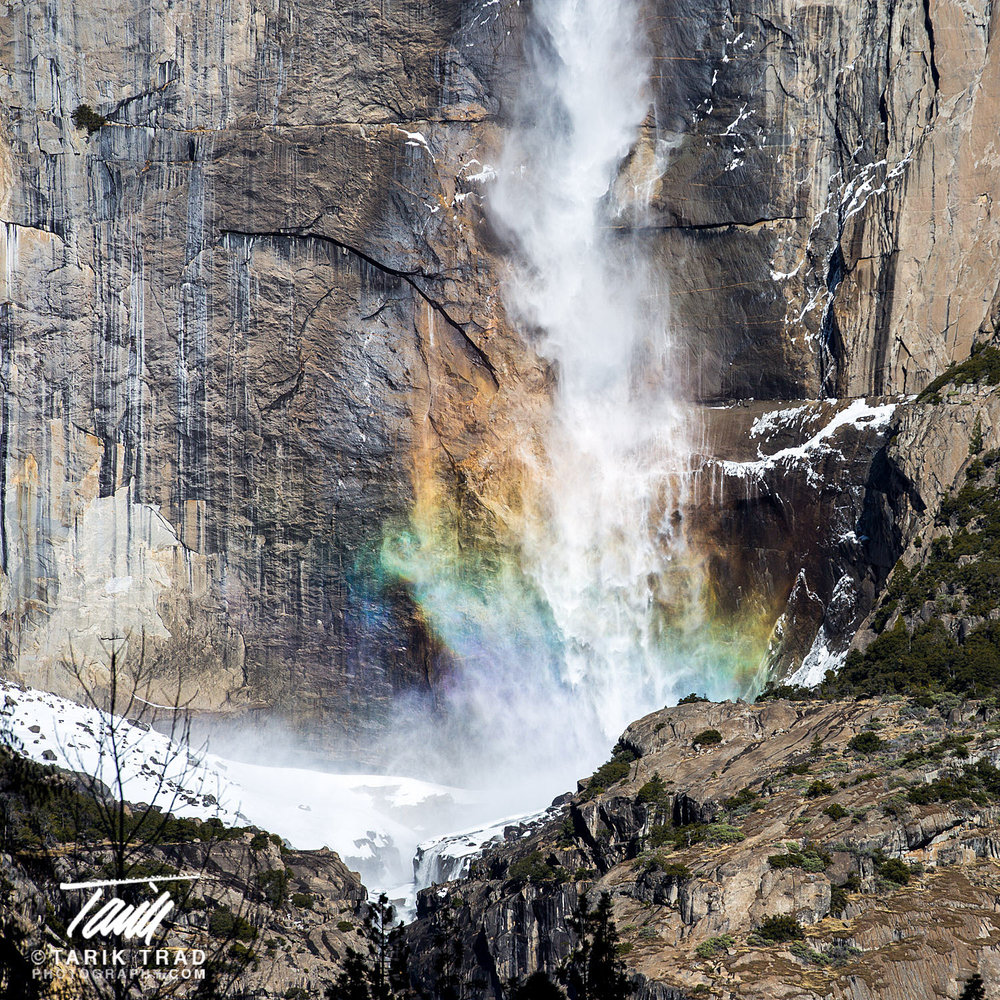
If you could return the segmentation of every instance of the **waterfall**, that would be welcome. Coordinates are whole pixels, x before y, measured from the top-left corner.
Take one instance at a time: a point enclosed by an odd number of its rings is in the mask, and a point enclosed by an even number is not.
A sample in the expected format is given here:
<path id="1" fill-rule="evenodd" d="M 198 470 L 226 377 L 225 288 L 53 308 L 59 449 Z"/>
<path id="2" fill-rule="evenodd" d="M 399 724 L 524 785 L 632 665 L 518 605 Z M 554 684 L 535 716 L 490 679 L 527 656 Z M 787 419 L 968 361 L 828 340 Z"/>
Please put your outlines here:
<path id="1" fill-rule="evenodd" d="M 489 204 L 493 221 L 514 248 L 516 260 L 505 286 L 506 309 L 555 371 L 554 408 L 541 459 L 534 459 L 537 490 L 523 545 L 524 567 L 546 597 L 562 641 L 562 678 L 590 705 L 606 735 L 616 734 L 633 718 L 694 687 L 716 686 L 677 657 L 668 636 L 697 615 L 698 572 L 679 530 L 690 454 L 686 416 L 672 372 L 669 308 L 665 276 L 656 273 L 643 237 L 649 197 L 668 150 L 655 140 L 650 91 L 651 62 L 638 0 L 542 0 L 536 3 L 516 121 Z"/>
<path id="2" fill-rule="evenodd" d="M 396 699 L 392 729 L 384 744 L 387 766 L 488 792 L 495 816 L 542 804 L 606 758 L 609 746 L 629 722 L 693 691 L 724 699 L 738 692 L 734 678 L 745 650 L 704 608 L 705 576 L 698 547 L 687 542 L 685 526 L 697 429 L 675 369 L 667 285 L 650 207 L 672 149 L 657 132 L 652 89 L 653 59 L 639 0 L 535 0 L 528 24 L 520 89 L 486 205 L 491 223 L 510 248 L 502 289 L 508 317 L 552 371 L 551 412 L 539 434 L 527 434 L 520 460 L 522 510 L 508 526 L 519 543 L 487 552 L 455 527 L 461 514 L 440 499 L 437 479 L 424 490 L 409 525 L 385 535 L 378 570 L 404 583 L 449 657 L 449 670 L 427 695 L 417 692 Z"/>

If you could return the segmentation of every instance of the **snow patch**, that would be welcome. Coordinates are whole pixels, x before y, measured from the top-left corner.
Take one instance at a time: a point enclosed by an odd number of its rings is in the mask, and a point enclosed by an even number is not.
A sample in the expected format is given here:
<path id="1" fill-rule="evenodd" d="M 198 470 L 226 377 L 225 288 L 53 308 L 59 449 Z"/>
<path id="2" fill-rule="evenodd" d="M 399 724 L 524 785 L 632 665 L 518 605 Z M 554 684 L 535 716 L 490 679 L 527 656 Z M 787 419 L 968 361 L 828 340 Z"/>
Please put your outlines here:
<path id="1" fill-rule="evenodd" d="M 786 409 L 770 411 L 755 419 L 750 429 L 750 437 L 769 437 L 784 426 L 795 422 L 798 418 L 811 412 L 814 408 L 806 404 Z"/>
<path id="2" fill-rule="evenodd" d="M 889 424 L 896 407 L 895 403 L 872 406 L 860 397 L 838 413 L 819 431 L 802 445 L 787 448 L 754 461 L 745 462 L 725 461 L 718 463 L 725 474 L 746 479 L 761 479 L 766 472 L 780 466 L 786 467 L 799 463 L 807 463 L 821 454 L 835 452 L 829 441 L 841 427 L 867 425 L 872 430 L 882 430 Z M 820 476 L 810 467 L 807 477 L 811 485 L 820 486 Z"/>
<path id="3" fill-rule="evenodd" d="M 846 657 L 848 651 L 835 652 L 831 650 L 825 626 L 821 625 L 818 631 L 811 649 L 804 659 L 799 669 L 792 674 L 788 680 L 789 684 L 812 687 L 820 683 L 828 670 L 838 670 Z"/>
<path id="4" fill-rule="evenodd" d="M 473 183 L 487 183 L 496 179 L 498 175 L 496 168 L 491 165 L 481 163 L 479 160 L 473 159 L 463 166 L 462 171 L 459 176 L 465 181 Z M 474 164 L 480 167 L 478 171 L 467 174 L 463 172 Z"/>
<path id="5" fill-rule="evenodd" d="M 431 156 L 432 160 L 434 159 L 430 149 L 429 143 L 423 133 L 419 131 L 414 132 L 410 132 L 400 126 L 396 125 L 397 129 L 407 137 L 406 146 L 421 148 L 425 149 Z"/>
<path id="6" fill-rule="evenodd" d="M 348 866 L 359 871 L 369 887 L 391 886 L 405 879 L 417 844 L 440 827 L 451 809 L 476 803 L 474 793 L 407 777 L 372 774 L 336 774 L 300 768 L 263 766 L 220 757 L 176 743 L 142 723 L 135 724 L 44 692 L 0 681 L 0 723 L 17 750 L 33 760 L 92 775 L 117 792 L 114 764 L 109 753 L 113 736 L 123 773 L 122 792 L 132 802 L 148 802 L 182 817 L 205 819 L 216 817 L 228 826 L 253 824 L 278 834 L 298 849 L 317 849 L 325 846 L 337 851 Z"/>

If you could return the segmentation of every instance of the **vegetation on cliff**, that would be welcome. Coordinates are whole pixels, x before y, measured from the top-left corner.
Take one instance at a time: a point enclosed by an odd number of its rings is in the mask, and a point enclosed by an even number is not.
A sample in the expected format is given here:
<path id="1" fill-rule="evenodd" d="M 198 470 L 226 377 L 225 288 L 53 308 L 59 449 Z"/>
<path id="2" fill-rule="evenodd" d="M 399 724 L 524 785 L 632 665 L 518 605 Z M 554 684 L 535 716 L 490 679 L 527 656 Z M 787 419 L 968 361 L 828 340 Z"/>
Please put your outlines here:
<path id="1" fill-rule="evenodd" d="M 918 396 L 918 400 L 935 403 L 942 400 L 941 391 L 951 384 L 957 387 L 969 384 L 1000 385 L 1000 349 L 981 343 L 974 347 L 970 357 L 963 362 L 953 364 L 942 374 L 929 383 Z"/>
<path id="2" fill-rule="evenodd" d="M 936 535 L 927 547 L 919 539 L 923 557 L 912 565 L 897 564 L 870 622 L 876 637 L 864 650 L 852 650 L 839 670 L 829 672 L 817 689 L 799 688 L 772 682 L 761 695 L 763 699 L 778 697 L 797 699 L 914 695 L 929 705 L 928 698 L 945 694 L 973 698 L 995 697 L 1000 691 L 1000 588 L 1000 449 L 976 453 L 967 467 L 961 487 L 945 495 L 935 520 Z M 990 347 L 974 355 L 976 359 L 1000 357 L 1000 351 Z"/>
<path id="3" fill-rule="evenodd" d="M 580 946 L 571 917 L 580 899 L 608 898 L 617 938 L 614 954 L 627 968 L 630 996 L 656 995 L 654 986 L 680 996 L 716 996 L 738 987 L 742 1000 L 764 1000 L 794 987 L 804 996 L 823 998 L 859 976 L 888 984 L 887 1000 L 913 999 L 890 984 L 928 981 L 938 996 L 958 997 L 976 970 L 977 928 L 994 913 L 996 875 L 988 859 L 996 841 L 991 811 L 1000 800 L 1000 712 L 982 703 L 896 698 L 873 701 L 764 702 L 755 706 L 688 703 L 630 725 L 615 751 L 629 750 L 627 766 L 602 770 L 602 792 L 589 785 L 566 806 L 566 813 L 535 832 L 488 849 L 467 880 L 421 893 L 419 920 L 405 931 L 411 952 L 409 996 L 436 996 L 435 942 L 457 934 L 465 943 L 459 974 L 470 1000 L 547 1000 L 576 995 L 565 976 L 566 960 Z M 946 940 L 956 963 L 938 967 L 937 950 Z M 694 737 L 710 728 L 720 741 L 696 747 Z M 898 936 L 921 943 L 901 951 Z"/>

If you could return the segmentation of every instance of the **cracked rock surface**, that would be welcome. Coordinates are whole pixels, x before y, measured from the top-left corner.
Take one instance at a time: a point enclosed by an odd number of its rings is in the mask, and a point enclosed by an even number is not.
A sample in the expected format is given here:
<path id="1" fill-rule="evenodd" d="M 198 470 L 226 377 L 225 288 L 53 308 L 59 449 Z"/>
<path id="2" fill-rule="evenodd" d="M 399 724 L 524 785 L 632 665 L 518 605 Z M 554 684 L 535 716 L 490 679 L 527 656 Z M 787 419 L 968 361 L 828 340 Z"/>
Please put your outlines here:
<path id="1" fill-rule="evenodd" d="M 447 665 L 404 584 L 373 585 L 383 540 L 424 503 L 454 511 L 458 547 L 507 550 L 517 537 L 524 455 L 537 449 L 554 377 L 502 310 L 503 247 L 483 208 L 516 81 L 528 4 L 463 0 L 333 3 L 310 0 L 0 2 L 0 378 L 4 398 L 0 439 L 0 594 L 3 666 L 30 684 L 73 695 L 60 663 L 68 657 L 99 657 L 106 637 L 143 633 L 164 676 L 179 662 L 198 678 L 192 708 L 207 713 L 277 710 L 317 742 L 367 738 L 395 690 L 432 687 Z M 828 2 L 683 3 L 648 14 L 656 70 L 649 116 L 621 179 L 658 164 L 650 217 L 636 233 L 671 292 L 681 375 L 698 403 L 910 393 L 992 331 L 998 318 L 996 190 L 1000 123 L 997 9 L 982 1 L 877 2 L 858 13 Z M 826 560 L 845 524 L 833 489 L 807 497 L 795 553 L 768 540 L 784 535 L 797 488 L 771 484 L 751 497 L 754 517 L 716 512 L 738 549 L 754 552 L 739 584 L 775 600 L 776 619 L 802 568 Z M 876 438 L 861 442 L 830 475 L 849 479 L 852 516 L 871 477 Z M 859 615 L 828 613 L 838 580 L 808 576 L 823 605 L 803 617 L 850 633 Z M 851 551 L 840 560 L 862 589 L 879 585 L 888 570 Z M 73 127 L 72 113 L 85 103 L 108 120 L 92 134 Z M 803 633 L 782 666 L 811 646 Z"/>
<path id="2" fill-rule="evenodd" d="M 565 930 L 581 896 L 609 892 L 635 997 L 686 1000 L 701 996 L 730 1000 L 832 1000 L 924 1000 L 957 995 L 977 968 L 990 987 L 1000 976 L 1000 927 L 996 907 L 997 805 L 991 800 L 922 801 L 918 790 L 977 763 L 994 766 L 1000 754 L 995 710 L 974 703 L 930 708 L 899 701 L 690 704 L 656 712 L 628 726 L 619 743 L 633 759 L 622 777 L 602 787 L 595 774 L 543 829 L 507 828 L 503 843 L 491 845 L 465 878 L 420 893 L 417 922 L 407 928 L 415 989 L 433 990 L 450 939 L 462 941 L 461 974 L 476 1000 L 501 996 L 501 984 L 541 969 L 553 976 L 574 943 Z M 767 918 L 780 916 L 799 921 L 801 940 L 772 941 L 758 935 Z M 861 732 L 878 739 L 866 753 L 850 743 Z M 718 744 L 696 744 L 706 730 L 718 734 Z"/>

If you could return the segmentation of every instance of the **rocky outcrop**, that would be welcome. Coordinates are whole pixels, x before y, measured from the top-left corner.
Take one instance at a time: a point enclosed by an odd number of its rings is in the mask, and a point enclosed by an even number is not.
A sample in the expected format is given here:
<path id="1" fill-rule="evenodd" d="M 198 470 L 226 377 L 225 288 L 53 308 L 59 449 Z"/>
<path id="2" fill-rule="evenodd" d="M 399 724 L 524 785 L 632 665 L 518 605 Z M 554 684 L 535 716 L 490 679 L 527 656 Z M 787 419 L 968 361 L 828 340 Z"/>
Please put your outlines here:
<path id="1" fill-rule="evenodd" d="M 954 579 L 957 565 L 979 565 L 984 573 L 990 573 L 993 532 L 986 505 L 992 498 L 991 472 L 984 467 L 984 457 L 992 466 L 1000 441 L 1000 391 L 987 384 L 949 385 L 904 410 L 895 435 L 885 451 L 884 465 L 895 480 L 908 486 L 897 493 L 896 504 L 885 503 L 882 520 L 896 531 L 893 551 L 900 557 L 884 563 L 892 572 L 888 589 L 884 591 L 852 642 L 855 648 L 865 649 L 877 635 L 895 626 L 901 617 L 909 627 L 933 621 L 943 623 L 960 642 L 977 626 L 996 617 L 997 597 L 992 585 L 974 601 L 970 592 L 977 589 Z M 910 594 L 911 581 L 920 580 L 925 594 L 919 602 Z"/>
<path id="2" fill-rule="evenodd" d="M 273 998 L 321 994 L 339 977 L 350 949 L 365 951 L 370 910 L 365 888 L 334 852 L 288 850 L 278 837 L 252 828 L 227 830 L 217 821 L 207 824 L 146 813 L 144 805 L 124 807 L 124 833 L 118 834 L 116 805 L 96 786 L 69 773 L 19 760 L 5 751 L 0 757 L 0 802 L 5 818 L 0 847 L 4 875 L 0 885 L 0 982 L 6 994 L 41 1000 L 49 997 L 146 996 L 167 981 L 172 996 L 202 995 L 205 990 Z M 86 924 L 72 924 L 92 892 L 77 885 L 96 880 L 102 883 L 105 901 L 115 896 L 135 905 L 166 891 L 172 904 L 148 942 L 115 934 L 86 934 Z M 160 880 L 140 889 L 109 887 L 108 879 Z M 172 956 L 166 969 L 154 953 Z M 83 948 L 96 949 L 88 959 Z"/>
<path id="3" fill-rule="evenodd" d="M 567 925 L 582 895 L 610 894 L 636 996 L 751 998 L 796 997 L 909 1000 L 955 995 L 977 969 L 991 985 L 1000 970 L 1000 935 L 994 905 L 998 807 L 992 799 L 936 801 L 927 784 L 981 760 L 987 768 L 1000 759 L 995 723 L 980 740 L 982 717 L 976 704 L 958 712 L 898 702 L 720 704 L 690 704 L 652 714 L 628 727 L 618 745 L 626 776 L 599 788 L 612 774 L 602 768 L 547 828 L 485 851 L 468 878 L 421 893 L 417 922 L 407 929 L 415 988 L 432 990 L 446 926 L 463 943 L 462 980 L 477 998 L 500 997 L 500 985 L 542 970 L 554 976 L 575 940 Z M 760 935 L 767 918 L 783 915 L 799 922 L 804 938 L 780 944 Z M 849 741 L 864 732 L 875 742 L 856 750 Z M 696 739 L 713 730 L 720 742 Z"/>
<path id="4" fill-rule="evenodd" d="M 904 407 L 897 398 L 865 401 L 802 401 L 780 405 L 756 403 L 706 411 L 704 452 L 701 466 L 694 478 L 690 519 L 697 550 L 706 555 L 717 617 L 740 623 L 746 633 L 765 629 L 758 641 L 768 649 L 763 661 L 767 672 L 780 676 L 795 668 L 819 674 L 846 648 L 872 605 L 902 547 L 897 544 L 883 552 L 881 531 L 894 531 L 894 514 L 890 511 L 873 527 L 873 497 L 884 488 L 883 453 Z"/>

